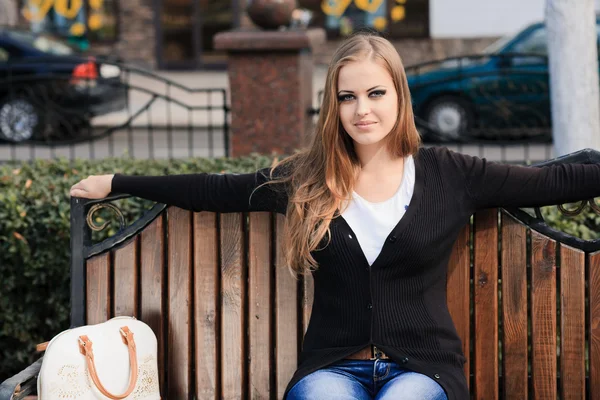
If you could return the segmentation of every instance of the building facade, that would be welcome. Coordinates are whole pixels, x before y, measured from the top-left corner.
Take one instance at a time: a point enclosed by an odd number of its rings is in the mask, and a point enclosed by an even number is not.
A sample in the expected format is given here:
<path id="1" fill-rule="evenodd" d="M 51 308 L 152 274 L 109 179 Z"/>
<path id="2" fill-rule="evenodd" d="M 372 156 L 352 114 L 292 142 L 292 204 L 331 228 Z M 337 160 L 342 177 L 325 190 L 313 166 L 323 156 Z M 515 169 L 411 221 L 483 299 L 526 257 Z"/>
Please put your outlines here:
<path id="1" fill-rule="evenodd" d="M 49 32 L 65 37 L 75 45 L 99 54 L 116 56 L 124 61 L 158 69 L 186 70 L 222 68 L 226 67 L 226 55 L 213 49 L 213 38 L 216 33 L 232 29 L 250 29 L 254 26 L 245 12 L 246 0 L 20 0 L 20 25 L 37 32 Z M 326 28 L 328 40 L 325 45 L 315 51 L 315 61 L 319 64 L 327 64 L 334 49 L 344 37 L 358 28 L 368 26 L 381 31 L 394 43 L 407 65 L 454 55 L 476 53 L 500 37 L 510 34 L 530 23 L 544 19 L 545 0 L 400 0 L 298 0 L 300 5 L 316 10 L 310 25 Z"/>

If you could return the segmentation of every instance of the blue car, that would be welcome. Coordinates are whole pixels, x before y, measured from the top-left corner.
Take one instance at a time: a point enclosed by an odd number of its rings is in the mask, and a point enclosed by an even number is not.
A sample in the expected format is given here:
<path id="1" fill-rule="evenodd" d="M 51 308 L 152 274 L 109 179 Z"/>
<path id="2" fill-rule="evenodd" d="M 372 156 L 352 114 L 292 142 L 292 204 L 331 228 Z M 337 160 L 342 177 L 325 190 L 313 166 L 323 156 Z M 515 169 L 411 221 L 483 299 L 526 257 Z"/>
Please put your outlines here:
<path id="1" fill-rule="evenodd" d="M 39 36 L 27 31 L 5 28 L 0 28 L 0 141 L 16 143 L 32 141 L 54 142 L 74 139 L 90 131 L 90 121 L 94 117 L 126 108 L 128 99 L 127 86 L 123 84 L 121 77 L 121 69 L 113 63 L 104 61 L 91 57 L 84 57 L 65 44 L 49 37 Z"/>
<path id="2" fill-rule="evenodd" d="M 520 139 L 536 137 L 545 140 L 551 140 L 551 116 L 547 51 L 547 32 L 543 23 L 535 23 L 515 34 L 498 40 L 478 55 L 452 58 L 407 67 L 407 75 L 412 98 L 416 121 L 425 140 L 465 142 L 478 138 L 497 139 Z"/>

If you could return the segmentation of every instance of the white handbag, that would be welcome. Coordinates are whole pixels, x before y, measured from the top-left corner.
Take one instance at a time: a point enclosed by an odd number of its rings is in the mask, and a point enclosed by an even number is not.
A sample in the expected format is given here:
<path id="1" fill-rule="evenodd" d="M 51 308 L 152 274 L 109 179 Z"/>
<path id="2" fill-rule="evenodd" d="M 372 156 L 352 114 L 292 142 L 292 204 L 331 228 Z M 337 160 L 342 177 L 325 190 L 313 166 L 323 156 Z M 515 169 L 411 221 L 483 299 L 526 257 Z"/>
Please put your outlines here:
<path id="1" fill-rule="evenodd" d="M 132 317 L 116 317 L 103 323 L 78 327 L 64 331 L 54 337 L 47 346 L 38 378 L 37 387 L 39 400 L 78 399 L 88 400 L 105 399 L 117 400 L 126 399 L 160 400 L 160 395 L 157 365 L 157 342 L 156 337 L 148 325 Z"/>

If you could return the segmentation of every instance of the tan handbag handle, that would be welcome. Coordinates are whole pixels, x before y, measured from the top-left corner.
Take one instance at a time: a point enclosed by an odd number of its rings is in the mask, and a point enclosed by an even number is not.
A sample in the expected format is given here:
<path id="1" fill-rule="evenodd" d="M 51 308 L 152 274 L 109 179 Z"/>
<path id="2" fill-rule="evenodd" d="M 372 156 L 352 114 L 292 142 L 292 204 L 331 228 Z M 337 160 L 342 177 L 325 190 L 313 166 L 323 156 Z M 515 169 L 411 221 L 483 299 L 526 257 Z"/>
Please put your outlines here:
<path id="1" fill-rule="evenodd" d="M 48 341 L 36 345 L 36 351 L 38 352 L 42 352 L 46 350 L 48 346 L 49 342 Z"/>
<path id="2" fill-rule="evenodd" d="M 98 377 L 94 362 L 94 357 L 92 349 L 92 341 L 85 335 L 79 336 L 80 352 L 86 357 L 89 373 L 92 380 L 100 392 L 107 397 L 114 400 L 120 400 L 125 398 L 131 394 L 136 386 L 138 375 L 138 370 L 136 350 L 133 334 L 126 325 L 120 329 L 120 331 L 123 341 L 128 347 L 131 370 L 129 386 L 124 394 L 116 395 L 111 393 L 103 386 Z"/>

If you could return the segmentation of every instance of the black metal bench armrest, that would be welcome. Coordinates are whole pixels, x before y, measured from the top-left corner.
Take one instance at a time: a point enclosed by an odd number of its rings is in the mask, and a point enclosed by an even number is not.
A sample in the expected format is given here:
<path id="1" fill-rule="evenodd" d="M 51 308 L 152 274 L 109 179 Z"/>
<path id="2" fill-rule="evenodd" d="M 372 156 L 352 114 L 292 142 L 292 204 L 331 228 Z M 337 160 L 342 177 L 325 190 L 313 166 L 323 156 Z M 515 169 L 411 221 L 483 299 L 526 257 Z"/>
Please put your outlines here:
<path id="1" fill-rule="evenodd" d="M 36 387 L 37 383 L 37 379 L 42 363 L 42 357 L 22 371 L 10 378 L 0 384 L 0 400 L 19 400 L 32 393 Z"/>

